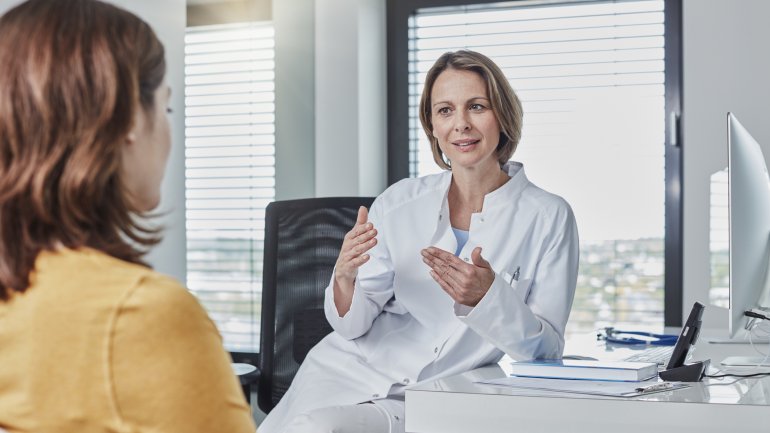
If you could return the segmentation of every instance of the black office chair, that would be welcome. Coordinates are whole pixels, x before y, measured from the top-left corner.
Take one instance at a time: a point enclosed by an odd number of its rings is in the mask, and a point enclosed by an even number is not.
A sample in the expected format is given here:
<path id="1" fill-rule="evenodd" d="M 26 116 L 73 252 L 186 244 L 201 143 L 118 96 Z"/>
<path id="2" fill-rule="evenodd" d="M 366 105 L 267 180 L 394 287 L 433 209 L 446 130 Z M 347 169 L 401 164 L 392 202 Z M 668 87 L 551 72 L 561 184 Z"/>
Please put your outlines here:
<path id="1" fill-rule="evenodd" d="M 257 394 L 259 408 L 266 413 L 270 412 L 288 389 L 299 367 L 312 347 L 332 331 L 325 317 L 323 306 L 324 291 L 329 282 L 345 234 L 353 227 L 360 206 L 369 207 L 374 199 L 365 197 L 331 197 L 272 202 L 267 206 L 266 213 L 263 276 L 260 355 Z"/>

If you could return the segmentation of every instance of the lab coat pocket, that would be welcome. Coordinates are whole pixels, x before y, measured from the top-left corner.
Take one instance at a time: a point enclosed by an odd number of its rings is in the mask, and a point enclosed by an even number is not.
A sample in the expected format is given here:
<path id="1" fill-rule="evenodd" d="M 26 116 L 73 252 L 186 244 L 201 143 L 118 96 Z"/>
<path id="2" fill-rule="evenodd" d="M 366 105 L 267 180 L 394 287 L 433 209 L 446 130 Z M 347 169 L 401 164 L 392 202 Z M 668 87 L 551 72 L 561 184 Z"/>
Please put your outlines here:
<path id="1" fill-rule="evenodd" d="M 531 289 L 531 279 L 515 280 L 508 272 L 503 272 L 501 276 L 509 283 L 511 287 L 517 294 L 522 301 L 522 302 L 526 303 Z"/>

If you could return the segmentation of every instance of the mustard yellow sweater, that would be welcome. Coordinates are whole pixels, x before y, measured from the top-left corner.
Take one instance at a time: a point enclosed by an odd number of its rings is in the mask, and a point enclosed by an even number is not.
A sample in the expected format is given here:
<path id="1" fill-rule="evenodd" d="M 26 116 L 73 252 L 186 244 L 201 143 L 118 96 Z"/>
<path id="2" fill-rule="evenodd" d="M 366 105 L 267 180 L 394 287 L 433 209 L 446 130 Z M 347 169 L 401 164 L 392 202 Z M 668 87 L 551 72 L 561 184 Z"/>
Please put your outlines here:
<path id="1" fill-rule="evenodd" d="M 94 250 L 43 252 L 38 258 L 30 287 L 24 294 L 14 294 L 8 302 L 0 301 L 0 427 L 10 432 L 72 433 L 113 432 L 255 433 L 254 423 L 215 326 L 195 298 L 176 281 L 143 267 L 121 261 Z"/>

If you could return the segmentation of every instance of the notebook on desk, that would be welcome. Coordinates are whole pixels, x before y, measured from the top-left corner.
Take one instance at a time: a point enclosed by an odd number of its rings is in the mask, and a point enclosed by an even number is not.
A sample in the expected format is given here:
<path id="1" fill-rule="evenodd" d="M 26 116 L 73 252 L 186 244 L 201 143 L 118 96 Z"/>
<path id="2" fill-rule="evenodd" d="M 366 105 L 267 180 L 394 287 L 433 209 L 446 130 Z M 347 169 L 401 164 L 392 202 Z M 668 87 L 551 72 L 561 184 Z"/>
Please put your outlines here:
<path id="1" fill-rule="evenodd" d="M 511 375 L 522 377 L 562 379 L 618 381 L 643 381 L 656 376 L 658 372 L 657 365 L 653 363 L 619 362 L 588 360 L 579 360 L 564 359 L 560 360 L 541 360 L 519 361 L 511 363 Z"/>

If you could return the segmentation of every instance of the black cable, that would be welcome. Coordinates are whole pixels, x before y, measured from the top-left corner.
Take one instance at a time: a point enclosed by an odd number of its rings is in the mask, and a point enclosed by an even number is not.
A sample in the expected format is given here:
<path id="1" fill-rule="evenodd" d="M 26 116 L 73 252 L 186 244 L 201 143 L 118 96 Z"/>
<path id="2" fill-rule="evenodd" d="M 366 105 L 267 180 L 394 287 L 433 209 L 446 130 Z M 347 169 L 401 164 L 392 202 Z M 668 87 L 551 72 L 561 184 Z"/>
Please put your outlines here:
<path id="1" fill-rule="evenodd" d="M 748 317 L 756 318 L 766 320 L 770 320 L 770 318 L 766 315 L 753 311 L 748 310 L 744 312 L 744 315 Z"/>

